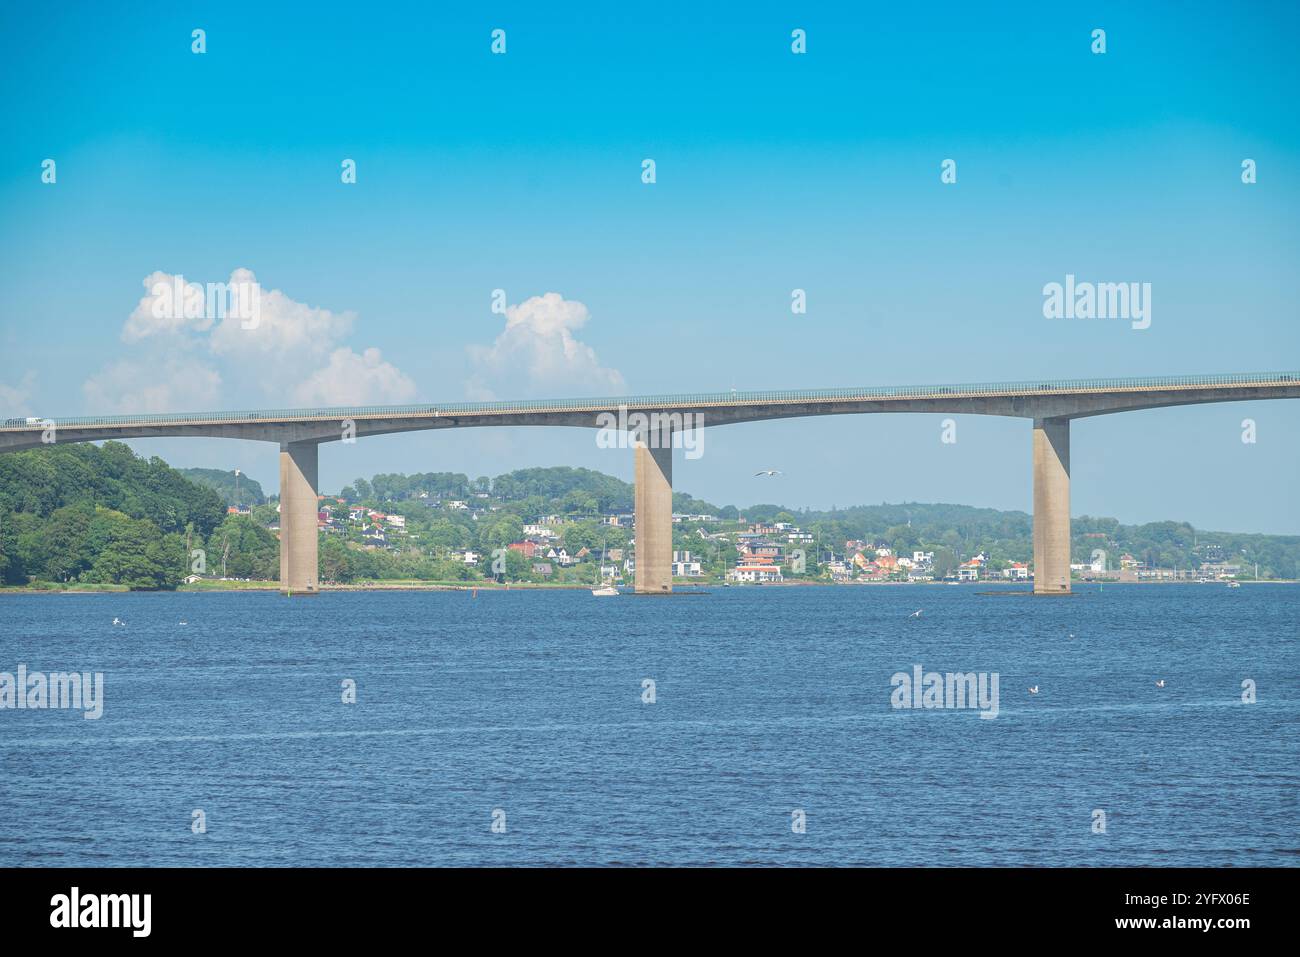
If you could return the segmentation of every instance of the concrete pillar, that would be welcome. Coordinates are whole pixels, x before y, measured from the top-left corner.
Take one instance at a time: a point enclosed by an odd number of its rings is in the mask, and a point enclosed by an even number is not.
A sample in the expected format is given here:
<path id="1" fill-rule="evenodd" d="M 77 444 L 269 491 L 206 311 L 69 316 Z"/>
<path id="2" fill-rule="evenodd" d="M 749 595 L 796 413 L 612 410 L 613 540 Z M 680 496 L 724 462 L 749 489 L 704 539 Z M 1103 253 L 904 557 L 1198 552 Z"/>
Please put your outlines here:
<path id="1" fill-rule="evenodd" d="M 637 594 L 666 594 L 672 591 L 672 443 L 657 442 L 668 447 L 650 448 L 638 437 L 634 440 L 635 458 L 634 481 L 635 523 L 635 590 Z"/>
<path id="2" fill-rule="evenodd" d="M 1069 418 L 1048 418 L 1033 420 L 1033 542 L 1035 581 L 1034 595 L 1067 595 L 1071 593 L 1070 572 L 1070 481 Z"/>
<path id="3" fill-rule="evenodd" d="M 318 537 L 317 524 L 318 444 L 313 442 L 280 443 L 280 580 L 282 593 L 293 596 L 317 594 L 318 558 Z"/>

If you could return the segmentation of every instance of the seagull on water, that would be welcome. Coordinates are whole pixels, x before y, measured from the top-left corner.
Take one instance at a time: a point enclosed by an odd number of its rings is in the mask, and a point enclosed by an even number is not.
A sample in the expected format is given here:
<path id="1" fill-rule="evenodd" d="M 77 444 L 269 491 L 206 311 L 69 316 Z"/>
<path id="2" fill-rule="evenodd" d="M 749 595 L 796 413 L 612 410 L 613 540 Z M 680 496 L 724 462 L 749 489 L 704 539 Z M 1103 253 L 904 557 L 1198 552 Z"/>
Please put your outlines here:
<path id="1" fill-rule="evenodd" d="M 1033 685 L 1028 690 L 1031 695 L 1037 695 L 1039 692 L 1039 685 Z"/>
<path id="2" fill-rule="evenodd" d="M 767 470 L 761 470 L 755 473 L 755 477 L 764 476 L 773 476 L 783 474 L 780 470 L 769 469 Z"/>
<path id="3" fill-rule="evenodd" d="M 125 626 L 125 622 L 114 616 L 112 623 L 115 626 Z"/>
<path id="4" fill-rule="evenodd" d="M 1165 679 L 1161 678 L 1155 682 L 1156 686 L 1160 688 L 1165 687 Z"/>

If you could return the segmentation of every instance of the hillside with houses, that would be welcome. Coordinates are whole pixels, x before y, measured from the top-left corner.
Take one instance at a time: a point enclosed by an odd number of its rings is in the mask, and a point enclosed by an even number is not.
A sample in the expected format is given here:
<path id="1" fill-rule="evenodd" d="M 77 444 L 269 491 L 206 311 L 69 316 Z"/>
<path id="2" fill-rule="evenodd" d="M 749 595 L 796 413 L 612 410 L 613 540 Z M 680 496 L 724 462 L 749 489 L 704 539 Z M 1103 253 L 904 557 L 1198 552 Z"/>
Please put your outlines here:
<path id="1" fill-rule="evenodd" d="M 353 481 L 338 494 L 319 497 L 322 581 L 344 583 L 370 580 L 499 581 L 583 585 L 599 580 L 630 583 L 635 577 L 635 538 L 632 485 L 586 468 L 536 468 L 474 479 L 459 473 L 388 474 Z M 795 510 L 776 505 L 718 506 L 678 493 L 674 495 L 673 576 L 681 584 L 1032 582 L 1032 526 L 1028 514 L 949 504 L 889 504 L 823 511 Z M 1076 579 L 1108 581 L 1252 579 L 1258 562 L 1260 578 L 1295 578 L 1300 538 L 1201 532 L 1175 521 L 1125 527 L 1113 519 L 1077 517 L 1072 568 Z M 276 505 L 231 507 L 230 512 L 276 532 Z"/>
<path id="2" fill-rule="evenodd" d="M 174 588 L 183 583 L 272 582 L 279 574 L 279 505 L 253 478 L 234 472 L 180 473 L 158 458 L 142 459 L 121 442 L 30 450 L 0 457 L 0 577 L 7 586 Z M 632 485 L 596 471 L 571 468 L 537 468 L 473 479 L 455 472 L 361 478 L 318 501 L 320 581 L 327 583 L 412 582 L 472 583 L 507 582 L 580 586 L 602 581 L 630 584 L 636 574 Z M 673 575 L 678 584 L 745 585 L 828 583 L 1028 582 L 1033 576 L 1030 517 L 1024 513 L 958 505 L 903 503 L 814 511 L 772 505 L 717 506 L 679 492 L 674 494 Z M 1112 518 L 1075 517 L 1072 568 L 1077 579 L 1110 581 L 1295 579 L 1300 558 L 1300 536 L 1249 535 L 1198 530 L 1177 521 L 1126 527 Z"/>

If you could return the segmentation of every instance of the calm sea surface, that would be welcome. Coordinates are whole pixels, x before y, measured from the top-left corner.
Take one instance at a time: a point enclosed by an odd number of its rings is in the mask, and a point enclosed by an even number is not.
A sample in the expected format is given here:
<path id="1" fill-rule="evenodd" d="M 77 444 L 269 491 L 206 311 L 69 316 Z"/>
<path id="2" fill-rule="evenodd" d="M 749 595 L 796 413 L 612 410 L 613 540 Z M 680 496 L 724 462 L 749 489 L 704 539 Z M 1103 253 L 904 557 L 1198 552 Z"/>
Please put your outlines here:
<path id="1" fill-rule="evenodd" d="M 0 671 L 103 671 L 105 714 L 95 722 L 74 711 L 0 710 L 0 865 L 407 865 L 702 864 L 955 865 L 1300 865 L 1300 586 L 1112 586 L 1066 599 L 991 598 L 976 587 L 715 588 L 709 596 L 593 599 L 587 592 L 339 593 L 291 601 L 272 594 L 145 594 L 0 597 Z M 999 673 L 1000 713 L 991 721 L 970 710 L 893 710 L 890 676 L 920 663 L 926 670 Z M 1258 703 L 1242 704 L 1242 680 L 1257 683 Z M 341 702 L 344 679 L 356 681 L 357 703 Z M 194 810 L 205 814 L 207 833 L 191 833 Z M 1106 812 L 1106 833 L 1093 833 L 1094 809 Z M 655 703 L 643 703 L 643 680 L 653 679 Z M 806 833 L 792 829 L 793 811 L 803 811 Z M 505 833 L 492 832 L 496 811 L 504 813 Z"/>

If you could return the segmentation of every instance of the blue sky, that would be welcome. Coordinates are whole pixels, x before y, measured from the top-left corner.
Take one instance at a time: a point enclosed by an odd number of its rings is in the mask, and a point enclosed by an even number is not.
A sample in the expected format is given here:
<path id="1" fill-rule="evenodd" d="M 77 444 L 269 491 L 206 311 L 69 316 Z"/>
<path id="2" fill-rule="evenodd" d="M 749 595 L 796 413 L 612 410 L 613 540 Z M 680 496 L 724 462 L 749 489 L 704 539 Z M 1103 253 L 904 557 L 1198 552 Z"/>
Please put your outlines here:
<path id="1" fill-rule="evenodd" d="M 1296 4 L 1007 4 L 990 13 L 933 3 L 905 10 L 843 5 L 571 5 L 544 15 L 534 3 L 447 10 L 436 4 L 316 5 L 306 14 L 240 3 L 113 5 L 8 6 L 0 15 L 0 81 L 7 120 L 0 128 L 0 415 L 270 407 L 304 400 L 428 401 L 610 393 L 784 388 L 1295 369 L 1300 366 L 1300 204 Z M 822 506 L 908 500 L 1030 508 L 1029 423 L 960 416 L 956 444 L 941 444 L 941 416 L 903 415 L 750 424 L 709 431 L 703 459 L 677 462 L 676 486 L 712 501 Z M 1137 521 L 1182 518 L 1203 528 L 1300 533 L 1300 408 L 1288 401 L 1132 413 L 1075 423 L 1073 511 Z M 479 476 L 532 465 L 581 464 L 630 478 L 630 453 L 599 449 L 587 431 L 513 429 L 399 436 L 323 448 L 323 487 L 382 471 L 456 470 Z M 201 330 L 125 332 L 155 272 L 221 282 L 241 268 L 280 294 L 261 339 Z M 1042 287 L 1070 273 L 1083 280 L 1152 283 L 1152 325 L 1043 318 Z M 133 442 L 179 466 L 240 467 L 273 489 L 278 466 L 273 445 L 209 440 Z M 493 290 L 504 289 L 516 326 L 489 310 Z M 792 29 L 807 30 L 807 54 L 790 53 Z M 790 313 L 794 288 L 807 290 L 807 314 Z M 490 53 L 492 29 L 506 30 L 506 55 Z M 357 161 L 357 183 L 340 183 L 342 159 Z M 1258 183 L 1240 182 L 1244 158 L 1257 161 Z M 940 183 L 940 163 L 956 160 L 957 183 Z M 192 29 L 206 30 L 207 53 L 191 53 Z M 56 159 L 57 183 L 41 183 L 43 159 Z M 1091 53 L 1092 29 L 1106 30 L 1106 53 Z M 642 159 L 655 159 L 657 182 L 641 183 Z M 1246 417 L 1257 422 L 1257 442 L 1240 441 Z M 555 292 L 559 309 L 534 299 Z"/>

